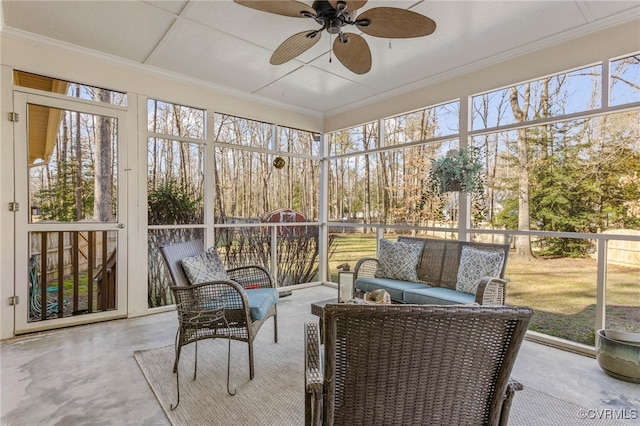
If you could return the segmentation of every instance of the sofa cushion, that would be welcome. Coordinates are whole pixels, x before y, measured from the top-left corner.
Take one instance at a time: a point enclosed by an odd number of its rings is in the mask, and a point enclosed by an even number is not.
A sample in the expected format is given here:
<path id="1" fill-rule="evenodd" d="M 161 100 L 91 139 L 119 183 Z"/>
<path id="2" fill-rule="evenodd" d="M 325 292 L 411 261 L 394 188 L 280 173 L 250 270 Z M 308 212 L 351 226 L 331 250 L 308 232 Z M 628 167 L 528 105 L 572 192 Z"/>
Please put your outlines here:
<path id="1" fill-rule="evenodd" d="M 230 280 L 215 247 L 211 247 L 202 253 L 182 259 L 181 262 L 183 269 L 191 285 L 214 281 L 225 280 Z"/>
<path id="2" fill-rule="evenodd" d="M 355 289 L 366 292 L 371 292 L 378 289 L 383 289 L 387 291 L 393 301 L 401 302 L 403 299 L 403 292 L 408 289 L 429 288 L 427 284 L 382 278 L 358 278 L 355 282 Z"/>
<path id="3" fill-rule="evenodd" d="M 379 247 L 378 266 L 374 277 L 408 281 L 417 281 L 417 265 L 423 246 L 422 244 L 412 244 L 400 242 L 394 242 L 381 238 Z"/>
<path id="4" fill-rule="evenodd" d="M 471 294 L 461 292 L 450 289 L 437 287 L 428 287 L 430 288 L 414 289 L 409 289 L 404 292 L 403 298 L 403 302 L 409 304 L 427 304 L 440 305 L 463 304 L 475 303 L 475 296 Z"/>
<path id="5" fill-rule="evenodd" d="M 457 277 L 456 290 L 475 295 L 480 281 L 482 278 L 487 276 L 496 277 L 500 276 L 504 260 L 504 252 L 500 251 L 484 250 L 469 246 L 463 246 L 461 253 Z"/>

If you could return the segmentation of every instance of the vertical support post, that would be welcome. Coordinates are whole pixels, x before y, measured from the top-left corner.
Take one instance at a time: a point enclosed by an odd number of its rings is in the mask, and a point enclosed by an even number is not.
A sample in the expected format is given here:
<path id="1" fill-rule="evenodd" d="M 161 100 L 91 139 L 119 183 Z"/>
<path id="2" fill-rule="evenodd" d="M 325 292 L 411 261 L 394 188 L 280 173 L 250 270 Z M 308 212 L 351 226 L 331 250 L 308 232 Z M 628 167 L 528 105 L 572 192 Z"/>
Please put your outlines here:
<path id="1" fill-rule="evenodd" d="M 94 288 L 94 284 L 92 279 L 90 278 L 94 276 L 95 266 L 95 249 L 96 245 L 95 238 L 96 231 L 88 231 L 88 253 L 87 257 L 88 263 L 87 271 L 88 279 L 87 286 L 88 284 L 87 301 L 87 312 L 92 313 L 93 311 Z"/>
<path id="2" fill-rule="evenodd" d="M 471 195 L 460 191 L 458 194 L 458 240 L 466 241 L 470 240 L 469 228 L 471 227 Z M 472 148 L 468 134 L 472 124 L 472 119 L 469 113 L 471 109 L 471 97 L 467 97 L 465 103 L 465 99 L 461 99 L 460 105 L 459 122 L 459 149 L 465 149 Z"/>
<path id="3" fill-rule="evenodd" d="M 41 310 L 40 315 L 42 320 L 46 320 L 46 292 L 48 279 L 47 278 L 47 262 L 48 244 L 47 246 L 48 238 L 48 232 L 41 232 L 41 255 L 40 278 L 40 287 L 41 295 L 40 300 Z"/>
<path id="4" fill-rule="evenodd" d="M 606 318 L 606 286 L 607 264 L 607 259 L 608 241 L 602 237 L 597 243 L 597 280 L 596 303 L 596 309 L 595 330 L 605 328 Z"/>
<path id="5" fill-rule="evenodd" d="M 596 305 L 596 314 L 594 331 L 605 328 L 606 320 L 606 292 L 607 270 L 607 260 L 608 240 L 600 237 L 597 242 L 597 272 Z M 601 108 L 607 108 L 609 103 L 610 63 L 609 59 L 604 59 L 602 63 L 601 76 L 602 91 L 601 94 Z"/>
<path id="6" fill-rule="evenodd" d="M 217 194 L 215 189 L 217 186 L 217 179 L 215 153 L 215 147 L 213 144 L 213 130 L 215 126 L 214 116 L 207 111 L 205 126 L 205 138 L 207 142 L 205 145 L 205 157 L 204 172 L 207 177 L 211 176 L 211 179 L 205 179 L 204 184 L 204 222 L 205 226 L 204 231 L 204 239 L 208 246 L 212 246 L 216 244 L 215 211 L 215 201 Z"/>
<path id="7" fill-rule="evenodd" d="M 74 303 L 76 306 L 75 310 L 79 309 L 79 294 L 80 288 L 79 281 L 80 259 L 80 244 L 79 231 L 70 231 L 71 245 L 71 260 L 73 284 L 74 299 Z M 88 282 L 90 282 L 92 277 L 88 275 L 87 278 Z M 61 281 L 58 288 L 60 289 L 63 285 L 63 281 Z"/>
<path id="8" fill-rule="evenodd" d="M 376 228 L 376 257 L 379 257 L 379 240 L 384 238 L 384 229 L 382 228 Z"/>
<path id="9" fill-rule="evenodd" d="M 328 152 L 328 145 L 326 135 L 320 134 L 320 147 L 321 157 L 319 165 L 319 226 L 318 233 L 319 255 L 319 275 L 318 280 L 322 283 L 330 281 L 329 270 L 329 253 L 328 246 L 329 230 L 327 222 L 328 221 L 329 199 L 328 201 L 329 193 L 328 189 L 329 181 L 329 161 L 327 160 Z"/>
<path id="10" fill-rule="evenodd" d="M 601 98 L 601 107 L 605 108 L 609 106 L 610 82 L 610 60 L 607 58 L 605 58 L 602 63 L 601 78 L 602 89 Z"/>
<path id="11" fill-rule="evenodd" d="M 64 256 L 65 248 L 64 231 L 58 231 L 58 251 L 57 280 L 58 289 L 64 286 L 65 267 Z M 70 240 L 71 250 L 70 256 L 74 265 L 77 263 L 77 259 L 74 255 L 74 250 L 75 248 Z M 78 297 L 77 284 L 78 283 L 74 283 L 74 302 L 77 304 Z M 47 310 L 48 304 L 43 301 L 46 299 L 43 299 L 42 309 L 45 311 Z"/>
<path id="12" fill-rule="evenodd" d="M 280 282 L 279 278 L 278 263 L 277 236 L 279 230 L 279 226 L 272 226 L 270 230 L 271 258 L 271 269 L 272 275 L 277 287 L 279 287 L 278 283 Z M 270 149 L 273 151 L 278 151 L 279 146 L 279 142 L 277 138 L 277 124 L 271 124 L 271 130 Z"/>
<path id="13" fill-rule="evenodd" d="M 378 147 L 383 148 L 386 146 L 386 140 L 384 136 L 385 132 L 385 121 L 381 117 L 378 121 L 378 126 L 377 141 Z M 375 235 L 376 233 L 376 257 L 379 257 L 379 243 L 378 243 L 380 239 L 384 238 L 384 229 L 376 228 Z"/>
<path id="14" fill-rule="evenodd" d="M 276 284 L 276 287 L 278 287 L 279 280 L 278 261 L 278 251 L 277 246 L 278 240 L 277 235 L 280 227 L 273 225 L 268 225 L 271 226 L 270 231 L 271 259 L 271 272 Z"/>
<path id="15" fill-rule="evenodd" d="M 99 291 L 99 310 L 104 311 L 108 309 L 108 285 L 107 266 L 108 260 L 107 237 L 107 231 L 102 231 L 101 240 L 101 259 L 102 263 L 99 282 L 100 282 Z"/>

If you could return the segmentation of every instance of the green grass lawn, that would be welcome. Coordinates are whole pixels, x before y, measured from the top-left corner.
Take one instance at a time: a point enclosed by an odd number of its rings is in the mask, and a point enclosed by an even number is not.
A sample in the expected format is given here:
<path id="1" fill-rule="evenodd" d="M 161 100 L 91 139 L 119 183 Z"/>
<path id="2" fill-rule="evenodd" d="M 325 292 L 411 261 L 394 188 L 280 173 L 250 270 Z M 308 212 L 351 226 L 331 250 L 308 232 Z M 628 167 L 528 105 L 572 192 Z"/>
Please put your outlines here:
<path id="1" fill-rule="evenodd" d="M 338 282 L 338 271 L 336 267 L 344 263 L 348 263 L 353 270 L 358 259 L 365 257 L 375 257 L 376 251 L 376 239 L 374 234 L 367 235 L 359 234 L 334 234 L 336 247 L 329 260 L 329 269 L 332 282 Z"/>
<path id="2" fill-rule="evenodd" d="M 89 310 L 88 291 L 89 285 L 87 272 L 83 271 L 78 274 L 78 286 L 77 290 L 78 304 L 78 312 L 82 313 Z M 64 317 L 73 315 L 74 305 L 74 296 L 75 292 L 73 278 L 67 275 L 63 281 Z M 47 302 L 52 302 L 57 304 L 58 298 L 58 281 L 50 281 L 47 286 L 48 290 L 47 298 Z M 91 308 L 94 312 L 98 310 L 98 283 L 92 280 L 91 284 L 93 287 L 93 297 L 91 303 Z M 39 312 L 37 316 L 32 311 L 31 316 L 39 317 Z M 58 314 L 53 313 L 54 317 Z"/>
<path id="3" fill-rule="evenodd" d="M 512 256 L 508 260 L 506 276 L 510 281 L 507 287 L 507 304 L 512 305 L 530 306 L 535 312 L 529 328 L 542 333 L 589 345 L 594 345 L 596 309 L 596 285 L 597 265 L 595 259 L 587 258 L 582 259 L 564 258 L 525 260 Z M 606 296 L 606 316 L 607 328 L 618 328 L 631 331 L 640 331 L 640 267 L 627 267 L 608 264 Z M 329 265 L 332 281 L 337 282 L 337 265 L 348 262 L 353 270 L 358 259 L 375 255 L 375 235 L 347 234 L 335 234 L 336 249 L 329 261 Z"/>
<path id="4" fill-rule="evenodd" d="M 507 303 L 514 305 L 526 305 L 534 309 L 535 313 L 529 328 L 532 330 L 586 344 L 593 345 L 595 337 L 596 297 L 596 283 L 597 265 L 595 259 L 587 258 L 578 259 L 562 258 L 525 260 L 512 256 L 508 262 L 506 275 L 510 280 L 507 289 Z M 606 305 L 606 318 L 607 328 L 619 328 L 631 331 L 640 331 L 640 267 L 635 268 L 613 265 L 608 265 L 607 270 Z"/>

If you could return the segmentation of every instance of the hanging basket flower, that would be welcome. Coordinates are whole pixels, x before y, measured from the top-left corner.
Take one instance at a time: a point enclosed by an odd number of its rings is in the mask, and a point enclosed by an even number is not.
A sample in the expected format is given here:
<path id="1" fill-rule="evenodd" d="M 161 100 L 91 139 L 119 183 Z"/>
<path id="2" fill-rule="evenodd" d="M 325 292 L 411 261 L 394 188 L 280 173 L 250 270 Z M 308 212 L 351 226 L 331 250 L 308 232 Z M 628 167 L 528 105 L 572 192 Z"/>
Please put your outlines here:
<path id="1" fill-rule="evenodd" d="M 428 174 L 430 188 L 434 194 L 441 194 L 446 192 L 457 191 L 468 193 L 482 193 L 484 182 L 484 169 L 482 164 L 475 149 L 464 149 L 456 150 L 451 150 L 443 157 L 431 160 L 431 167 Z"/>

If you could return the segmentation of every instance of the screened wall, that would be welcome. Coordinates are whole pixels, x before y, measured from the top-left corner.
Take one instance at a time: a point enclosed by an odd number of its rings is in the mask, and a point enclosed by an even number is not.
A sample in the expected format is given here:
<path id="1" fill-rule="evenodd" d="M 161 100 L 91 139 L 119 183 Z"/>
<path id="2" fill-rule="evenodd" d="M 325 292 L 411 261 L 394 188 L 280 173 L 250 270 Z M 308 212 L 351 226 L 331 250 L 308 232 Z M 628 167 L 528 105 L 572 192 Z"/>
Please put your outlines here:
<path id="1" fill-rule="evenodd" d="M 334 132 L 323 138 L 312 132 L 152 100 L 148 101 L 149 127 L 149 258 L 159 269 L 150 268 L 150 308 L 172 303 L 167 291 L 154 288 L 164 280 L 156 248 L 160 243 L 191 238 L 207 239 L 208 228 L 214 231 L 208 243 L 217 247 L 230 267 L 245 262 L 264 264 L 276 274 L 279 287 L 323 280 L 319 246 L 327 244 L 327 281 L 337 281 L 337 266 L 376 252 L 378 238 L 393 238 L 400 234 L 511 243 L 514 252 L 508 264 L 509 304 L 529 305 L 537 309 L 531 330 L 592 346 L 596 327 L 640 328 L 640 318 L 632 314 L 640 308 L 639 242 L 626 240 L 640 234 L 640 216 L 638 212 L 640 157 L 640 56 L 633 54 L 446 102 Z M 483 169 L 477 192 L 433 192 L 428 173 L 437 159 L 462 149 L 473 150 Z M 264 219 L 282 209 L 296 213 L 296 219 L 282 225 Z M 152 204 L 170 195 L 173 207 Z M 175 212 L 175 217 L 155 218 L 153 212 Z M 326 234 L 321 231 L 323 207 L 327 218 Z M 284 160 L 282 169 L 274 166 L 276 157 Z M 320 199 L 324 186 L 328 195 L 326 203 Z M 211 129 L 204 125 L 210 115 Z"/>
<path id="2" fill-rule="evenodd" d="M 578 343 L 594 345 L 595 329 L 607 327 L 640 331 L 640 217 L 638 210 L 640 188 L 640 56 L 636 53 L 478 94 L 469 97 L 331 133 L 328 137 L 331 167 L 329 207 L 330 224 L 341 232 L 336 249 L 375 254 L 377 239 L 406 234 L 510 243 L 513 249 L 507 268 L 509 304 L 532 306 L 536 312 L 530 329 Z M 433 193 L 428 174 L 437 159 L 462 148 L 474 151 L 483 168 L 479 191 Z"/>

